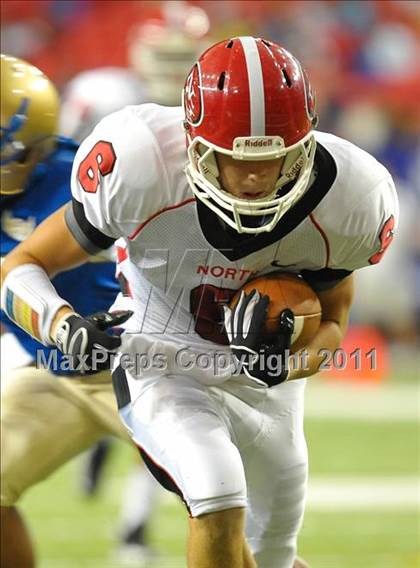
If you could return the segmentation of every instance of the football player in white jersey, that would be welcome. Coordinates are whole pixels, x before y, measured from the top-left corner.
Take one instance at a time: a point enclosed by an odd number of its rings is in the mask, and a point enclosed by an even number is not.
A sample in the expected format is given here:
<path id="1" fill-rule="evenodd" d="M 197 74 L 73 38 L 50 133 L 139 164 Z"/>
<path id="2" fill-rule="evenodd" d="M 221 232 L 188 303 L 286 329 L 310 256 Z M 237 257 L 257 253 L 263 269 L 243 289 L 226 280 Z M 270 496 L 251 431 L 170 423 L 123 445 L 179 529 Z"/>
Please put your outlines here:
<path id="1" fill-rule="evenodd" d="M 121 417 L 150 469 L 163 486 L 179 494 L 189 512 L 188 566 L 194 568 L 290 568 L 296 565 L 296 541 L 303 514 L 307 477 L 307 454 L 303 431 L 303 397 L 306 378 L 317 372 L 322 359 L 321 348 L 334 352 L 345 333 L 353 294 L 353 270 L 379 262 L 392 240 L 399 214 L 396 193 L 389 172 L 368 154 L 345 140 L 314 130 L 317 120 L 311 86 L 299 62 L 281 46 L 260 38 L 238 37 L 213 45 L 201 57 L 188 76 L 183 95 L 183 109 L 149 104 L 129 107 L 104 119 L 81 145 L 72 170 L 73 203 L 52 216 L 5 260 L 2 303 L 9 293 L 19 297 L 37 312 L 40 336 L 89 369 L 105 356 L 113 359 L 113 380 Z M 77 314 L 51 287 L 49 276 L 108 246 L 121 237 L 120 268 L 136 309 L 116 353 L 112 353 L 108 335 Z M 298 273 L 318 292 L 322 307 L 322 323 L 306 350 L 305 364 L 289 368 L 286 355 L 294 328 L 293 314 L 286 309 L 279 318 L 277 336 L 268 343 L 262 334 L 268 299 L 254 292 L 243 296 L 234 309 L 227 307 L 230 298 L 251 277 L 280 270 Z M 270 367 L 267 359 L 274 354 L 277 364 Z M 60 255 L 55 255 L 55 242 L 60 242 Z"/>

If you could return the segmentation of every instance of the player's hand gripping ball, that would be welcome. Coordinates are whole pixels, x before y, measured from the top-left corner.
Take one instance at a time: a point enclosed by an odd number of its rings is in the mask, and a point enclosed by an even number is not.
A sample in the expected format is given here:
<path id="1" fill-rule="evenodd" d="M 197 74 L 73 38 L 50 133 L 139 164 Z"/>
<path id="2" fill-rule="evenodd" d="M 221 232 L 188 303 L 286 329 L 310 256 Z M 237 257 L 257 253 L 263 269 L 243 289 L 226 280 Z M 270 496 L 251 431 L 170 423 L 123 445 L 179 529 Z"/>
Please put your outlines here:
<path id="1" fill-rule="evenodd" d="M 246 283 L 242 290 L 235 295 L 229 307 L 225 307 L 225 326 L 233 354 L 240 366 L 241 371 L 249 376 L 263 381 L 270 386 L 283 382 L 288 377 L 288 358 L 289 354 L 304 348 L 310 341 L 317 331 L 321 320 L 321 307 L 318 297 L 302 278 L 288 273 L 278 273 L 264 277 L 261 277 Z"/>
<path id="2" fill-rule="evenodd" d="M 269 386 L 273 386 L 286 380 L 288 373 L 288 353 L 294 326 L 294 319 L 293 312 L 288 309 L 283 310 L 278 319 L 276 333 L 271 335 L 267 334 L 265 327 L 270 299 L 267 295 L 261 296 L 258 290 L 254 289 L 246 294 L 242 289 L 238 302 L 231 308 L 225 306 L 225 325 L 233 355 L 239 365 L 239 369 L 251 378 L 261 380 Z"/>

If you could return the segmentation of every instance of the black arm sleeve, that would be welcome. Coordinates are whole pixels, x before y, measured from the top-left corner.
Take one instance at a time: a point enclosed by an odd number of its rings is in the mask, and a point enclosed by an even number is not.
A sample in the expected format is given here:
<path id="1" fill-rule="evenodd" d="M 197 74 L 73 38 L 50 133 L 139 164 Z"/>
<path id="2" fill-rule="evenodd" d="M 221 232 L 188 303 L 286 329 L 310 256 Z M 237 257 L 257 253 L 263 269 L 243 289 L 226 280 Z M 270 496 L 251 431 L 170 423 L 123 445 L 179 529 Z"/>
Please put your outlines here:
<path id="1" fill-rule="evenodd" d="M 334 287 L 353 272 L 341 269 L 333 269 L 325 268 L 317 271 L 303 270 L 301 274 L 304 280 L 317 292 L 327 290 Z"/>
<path id="2" fill-rule="evenodd" d="M 102 250 L 107 249 L 117 240 L 104 234 L 92 225 L 88 220 L 85 215 L 84 209 L 82 204 L 73 198 L 72 202 L 69 203 L 65 211 L 65 220 L 68 227 L 73 236 L 83 249 L 90 254 L 94 255 Z"/>

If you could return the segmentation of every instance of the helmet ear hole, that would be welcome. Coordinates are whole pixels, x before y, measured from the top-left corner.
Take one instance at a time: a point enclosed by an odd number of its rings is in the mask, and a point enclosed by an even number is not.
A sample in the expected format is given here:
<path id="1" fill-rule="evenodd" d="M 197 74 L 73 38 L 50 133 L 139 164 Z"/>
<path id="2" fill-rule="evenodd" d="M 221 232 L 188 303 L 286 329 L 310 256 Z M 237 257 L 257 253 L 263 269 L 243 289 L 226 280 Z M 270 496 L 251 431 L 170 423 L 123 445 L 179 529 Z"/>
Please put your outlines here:
<path id="1" fill-rule="evenodd" d="M 282 74 L 285 80 L 287 87 L 290 88 L 292 87 L 292 82 L 288 73 L 286 69 L 282 69 Z"/>

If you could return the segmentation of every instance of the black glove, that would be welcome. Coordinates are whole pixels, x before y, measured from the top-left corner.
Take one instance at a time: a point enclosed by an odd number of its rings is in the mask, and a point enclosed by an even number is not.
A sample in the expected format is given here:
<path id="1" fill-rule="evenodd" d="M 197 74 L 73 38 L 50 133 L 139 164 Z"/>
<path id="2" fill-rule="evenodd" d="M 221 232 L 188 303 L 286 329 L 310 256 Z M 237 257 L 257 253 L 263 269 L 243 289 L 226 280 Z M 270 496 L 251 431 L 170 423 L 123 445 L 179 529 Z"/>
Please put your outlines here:
<path id="1" fill-rule="evenodd" d="M 238 303 L 233 309 L 224 306 L 225 316 L 225 325 L 233 355 L 240 366 L 240 370 L 250 377 L 263 381 L 269 386 L 274 386 L 286 380 L 288 375 L 288 358 L 292 335 L 294 328 L 294 313 L 289 309 L 283 310 L 279 317 L 276 333 L 268 334 L 264 329 L 270 298 L 265 295 L 261 297 L 257 290 L 252 290 L 249 294 L 241 293 Z"/>
<path id="2" fill-rule="evenodd" d="M 109 335 L 104 331 L 111 327 L 117 326 L 125 322 L 133 315 L 133 311 L 125 310 L 110 312 L 100 312 L 85 318 L 75 314 L 70 315 L 63 319 L 56 331 L 55 341 L 57 346 L 64 355 L 68 356 L 71 369 L 80 374 L 92 374 L 110 368 L 110 360 L 109 353 L 114 351 L 122 344 L 119 337 Z"/>

